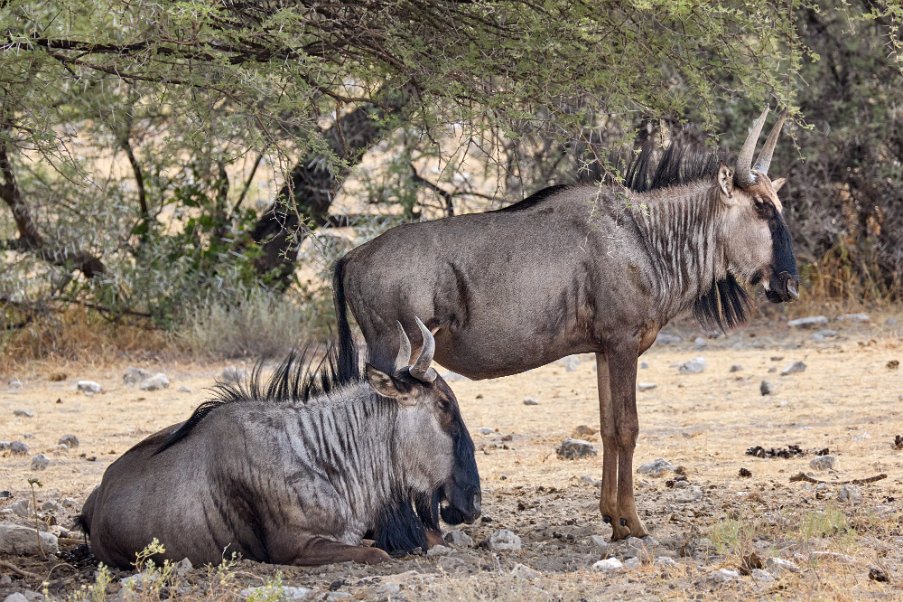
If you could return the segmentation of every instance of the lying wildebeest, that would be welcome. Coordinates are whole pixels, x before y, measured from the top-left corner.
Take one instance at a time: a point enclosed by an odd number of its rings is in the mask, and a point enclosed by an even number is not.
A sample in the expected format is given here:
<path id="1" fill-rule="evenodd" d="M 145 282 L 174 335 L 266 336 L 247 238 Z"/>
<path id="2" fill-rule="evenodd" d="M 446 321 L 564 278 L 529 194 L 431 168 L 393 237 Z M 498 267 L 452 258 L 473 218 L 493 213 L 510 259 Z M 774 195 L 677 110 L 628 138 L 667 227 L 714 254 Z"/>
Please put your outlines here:
<path id="1" fill-rule="evenodd" d="M 450 516 L 473 521 L 480 513 L 479 481 L 472 440 L 462 420 L 455 395 L 430 366 L 434 347 L 431 333 L 417 320 L 427 344 L 412 363 L 408 339 L 401 337 L 397 364 L 385 372 L 367 365 L 366 380 L 340 377 L 333 361 L 318 371 L 304 368 L 306 354 L 292 355 L 277 369 L 265 389 L 260 386 L 258 365 L 248 387 L 220 384 L 215 398 L 199 406 L 186 422 L 162 430 L 133 447 L 107 469 L 100 486 L 90 494 L 80 517 L 95 556 L 103 562 L 125 568 L 155 537 L 164 545 L 168 559 L 189 558 L 192 563 L 217 563 L 234 552 L 260 562 L 307 565 L 348 561 L 375 563 L 389 558 L 384 550 L 360 545 L 364 534 L 372 532 L 378 544 L 388 548 L 426 546 L 424 526 L 410 506 L 415 502 L 425 523 L 434 521 L 438 489 L 448 499 Z"/>
<path id="2" fill-rule="evenodd" d="M 648 534 L 636 511 L 633 489 L 632 461 L 639 427 L 635 401 L 637 357 L 652 345 L 660 329 L 678 314 L 692 307 L 702 323 L 727 329 L 744 322 L 748 298 L 740 282 L 762 283 L 771 302 L 787 302 L 797 297 L 798 277 L 792 245 L 777 193 L 785 181 L 768 179 L 768 168 L 785 117 L 778 118 L 753 168 L 753 155 L 768 109 L 756 120 L 732 170 L 713 156 L 673 143 L 654 166 L 648 145 L 627 171 L 626 184 L 549 188 L 503 210 L 399 226 L 348 253 L 336 266 L 334 280 L 340 339 L 340 364 L 346 362 L 352 342 L 345 306 L 350 306 L 369 347 L 369 362 L 380 368 L 391 366 L 396 320 L 419 314 L 435 334 L 437 363 L 473 379 L 493 378 L 522 372 L 573 353 L 596 353 L 603 448 L 601 514 L 613 526 L 613 539 Z M 409 320 L 404 324 L 409 334 L 416 331 Z"/>

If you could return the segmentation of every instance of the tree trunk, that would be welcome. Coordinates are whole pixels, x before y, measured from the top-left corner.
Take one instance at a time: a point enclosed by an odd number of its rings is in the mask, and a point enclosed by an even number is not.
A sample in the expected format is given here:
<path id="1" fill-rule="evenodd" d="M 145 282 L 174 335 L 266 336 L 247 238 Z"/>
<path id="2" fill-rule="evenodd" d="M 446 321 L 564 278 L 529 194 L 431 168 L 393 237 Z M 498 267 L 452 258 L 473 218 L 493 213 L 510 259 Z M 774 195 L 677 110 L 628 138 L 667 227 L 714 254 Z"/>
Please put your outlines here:
<path id="1" fill-rule="evenodd" d="M 292 169 L 288 180 L 279 192 L 275 201 L 260 217 L 252 232 L 252 237 L 263 251 L 255 264 L 258 274 L 280 290 L 285 290 L 291 283 L 299 249 L 309 230 L 328 224 L 331 203 L 354 165 L 360 161 L 366 151 L 392 130 L 386 123 L 407 115 L 414 99 L 413 85 L 398 89 L 387 86 L 378 91 L 372 104 L 363 105 L 340 117 L 323 134 L 330 148 L 345 164 L 340 168 L 331 171 L 324 156 L 316 154 L 304 155 Z"/>

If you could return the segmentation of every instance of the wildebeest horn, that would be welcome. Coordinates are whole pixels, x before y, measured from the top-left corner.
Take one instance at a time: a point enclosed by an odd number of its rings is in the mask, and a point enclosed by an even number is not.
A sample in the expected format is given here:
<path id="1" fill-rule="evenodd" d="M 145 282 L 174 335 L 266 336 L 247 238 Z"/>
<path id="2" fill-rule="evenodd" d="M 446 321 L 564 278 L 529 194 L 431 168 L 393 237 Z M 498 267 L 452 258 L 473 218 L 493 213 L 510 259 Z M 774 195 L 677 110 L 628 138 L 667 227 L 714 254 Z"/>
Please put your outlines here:
<path id="1" fill-rule="evenodd" d="M 736 181 L 742 188 L 754 184 L 754 179 L 751 172 L 753 157 L 756 145 L 769 111 L 767 105 L 762 113 L 754 122 L 747 138 L 737 158 L 735 173 Z"/>
<path id="2" fill-rule="evenodd" d="M 770 132 L 756 162 L 754 169 L 764 175 L 767 175 L 773 153 L 787 115 L 786 111 L 782 111 Z"/>
<path id="3" fill-rule="evenodd" d="M 411 344 L 402 325 L 399 321 L 396 321 L 399 333 L 399 349 L 395 360 L 394 367 L 396 371 L 400 370 L 408 366 L 411 360 Z"/>
<path id="4" fill-rule="evenodd" d="M 417 325 L 421 332 L 423 339 L 423 346 L 418 358 L 413 363 L 409 368 L 409 373 L 415 378 L 424 382 L 433 382 L 437 376 L 435 369 L 431 368 L 431 364 L 435 350 L 435 340 L 431 332 L 423 323 L 420 319 L 415 317 Z"/>

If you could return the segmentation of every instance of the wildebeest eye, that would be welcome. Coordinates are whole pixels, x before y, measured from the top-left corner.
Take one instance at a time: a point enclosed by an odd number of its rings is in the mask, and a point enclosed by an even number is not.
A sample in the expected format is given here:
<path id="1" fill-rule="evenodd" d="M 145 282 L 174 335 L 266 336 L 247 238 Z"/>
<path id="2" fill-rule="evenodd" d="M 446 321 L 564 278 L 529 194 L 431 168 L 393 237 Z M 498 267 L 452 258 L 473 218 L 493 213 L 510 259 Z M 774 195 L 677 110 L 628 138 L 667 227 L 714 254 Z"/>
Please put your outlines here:
<path id="1" fill-rule="evenodd" d="M 758 218 L 767 220 L 773 216 L 774 208 L 772 204 L 758 197 L 756 197 L 754 201 L 754 209 Z"/>
<path id="2" fill-rule="evenodd" d="M 440 397 L 438 400 L 438 406 L 441 411 L 445 412 L 449 411 L 450 407 L 450 402 L 448 399 Z"/>

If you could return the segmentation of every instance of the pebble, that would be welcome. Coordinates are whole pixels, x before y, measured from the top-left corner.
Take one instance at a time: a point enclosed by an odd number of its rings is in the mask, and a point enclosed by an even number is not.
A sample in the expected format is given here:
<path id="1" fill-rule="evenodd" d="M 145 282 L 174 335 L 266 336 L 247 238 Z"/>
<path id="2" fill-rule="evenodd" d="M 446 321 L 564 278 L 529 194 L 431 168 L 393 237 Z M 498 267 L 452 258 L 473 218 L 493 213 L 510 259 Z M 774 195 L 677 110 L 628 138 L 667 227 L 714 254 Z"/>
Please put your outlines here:
<path id="1" fill-rule="evenodd" d="M 530 406 L 534 406 L 539 405 L 539 403 L 536 399 L 532 398 L 525 398 L 523 401 L 523 405 Z"/>
<path id="2" fill-rule="evenodd" d="M 581 439 L 568 438 L 559 445 L 556 449 L 556 453 L 560 459 L 575 459 L 596 456 L 598 452 L 595 446 L 591 443 L 585 440 Z"/>
<path id="3" fill-rule="evenodd" d="M 835 338 L 838 336 L 838 332 L 836 330 L 828 329 L 820 329 L 811 335 L 810 339 L 817 341 L 823 341 L 829 338 Z"/>
<path id="4" fill-rule="evenodd" d="M 38 537 L 40 537 L 44 553 L 59 554 L 58 538 L 51 533 L 43 532 L 37 532 L 32 528 L 8 523 L 0 525 L 0 553 L 5 554 L 28 555 L 37 555 L 41 553 L 38 543 Z"/>
<path id="5" fill-rule="evenodd" d="M 567 372 L 573 372 L 577 370 L 580 363 L 579 357 L 575 355 L 571 355 L 560 359 L 557 363 L 563 366 Z"/>
<path id="6" fill-rule="evenodd" d="M 170 382 L 167 376 L 163 373 L 158 373 L 144 380 L 140 383 L 139 388 L 144 391 L 158 391 L 169 387 Z"/>
<path id="7" fill-rule="evenodd" d="M 607 552 L 609 549 L 611 544 L 601 535 L 591 535 L 590 539 L 597 548 L 603 552 Z"/>
<path id="8" fill-rule="evenodd" d="M 194 567 L 190 560 L 186 557 L 179 561 L 173 565 L 173 570 L 176 575 L 180 577 L 185 577 Z"/>
<path id="9" fill-rule="evenodd" d="M 677 344 L 682 342 L 682 337 L 661 332 L 657 336 L 655 342 L 662 345 L 672 345 Z"/>
<path id="10" fill-rule="evenodd" d="M 83 393 L 87 395 L 91 395 L 98 394 L 102 392 L 102 388 L 100 384 L 96 382 L 87 380 L 77 381 L 76 385 L 77 391 Z"/>
<path id="11" fill-rule="evenodd" d="M 607 558 L 609 559 L 599 560 L 592 565 L 593 569 L 605 572 L 611 572 L 621 570 L 624 566 L 620 560 L 616 558 Z"/>
<path id="12" fill-rule="evenodd" d="M 500 529 L 492 534 L 489 539 L 489 546 L 492 551 L 517 551 L 521 550 L 522 546 L 521 538 L 510 530 L 506 529 Z"/>
<path id="13" fill-rule="evenodd" d="M 828 323 L 828 318 L 822 315 L 815 316 L 809 316 L 788 321 L 788 325 L 792 328 L 812 328 L 824 325 Z"/>
<path id="14" fill-rule="evenodd" d="M 694 340 L 694 344 L 695 348 L 700 349 L 704 348 L 707 346 L 707 342 L 704 338 L 700 337 L 696 337 Z"/>
<path id="15" fill-rule="evenodd" d="M 28 598 L 21 593 L 16 592 L 9 595 L 4 598 L 3 602 L 29 602 Z"/>
<path id="16" fill-rule="evenodd" d="M 21 517 L 27 518 L 31 516 L 31 500 L 27 498 L 23 498 L 14 503 L 10 507 L 13 513 Z"/>
<path id="17" fill-rule="evenodd" d="M 766 560 L 766 567 L 775 573 L 778 574 L 785 572 L 800 573 L 800 567 L 791 561 L 777 557 L 771 557 Z"/>
<path id="18" fill-rule="evenodd" d="M 459 547 L 469 547 L 473 546 L 474 542 L 472 538 L 469 535 L 462 531 L 457 529 L 449 530 L 444 536 L 445 543 Z"/>
<path id="19" fill-rule="evenodd" d="M 32 458 L 31 465 L 31 469 L 37 471 L 45 470 L 49 466 L 50 462 L 49 458 L 43 454 L 38 454 Z"/>
<path id="20" fill-rule="evenodd" d="M 850 313 L 837 316 L 836 320 L 843 322 L 866 323 L 870 322 L 870 315 L 863 313 Z"/>
<path id="21" fill-rule="evenodd" d="M 735 373 L 743 370 L 743 369 L 742 365 L 736 364 L 730 366 L 729 371 L 731 373 Z"/>
<path id="22" fill-rule="evenodd" d="M 760 394 L 763 396 L 772 395 L 776 392 L 776 388 L 774 384 L 767 380 L 762 380 L 760 384 Z"/>
<path id="23" fill-rule="evenodd" d="M 846 502 L 855 505 L 861 504 L 862 498 L 862 494 L 860 490 L 857 486 L 850 484 L 844 484 L 839 490 L 837 496 L 837 500 L 841 502 Z"/>
<path id="24" fill-rule="evenodd" d="M 781 372 L 782 377 L 783 376 L 800 373 L 806 370 L 807 366 L 804 362 L 800 361 L 796 361 L 786 366 Z"/>
<path id="25" fill-rule="evenodd" d="M 33 410 L 23 409 L 17 409 L 13 412 L 14 416 L 21 417 L 32 418 L 36 415 Z"/>
<path id="26" fill-rule="evenodd" d="M 701 355 L 691 360 L 684 362 L 678 366 L 678 372 L 681 374 L 695 374 L 702 373 L 706 367 L 706 360 Z"/>
<path id="27" fill-rule="evenodd" d="M 133 367 L 129 367 L 124 373 L 122 378 L 124 383 L 131 385 L 137 384 L 145 380 L 151 376 L 150 372 L 141 368 Z"/>
<path id="28" fill-rule="evenodd" d="M 638 391 L 643 392 L 652 390 L 656 388 L 658 384 L 652 383 L 647 383 L 641 382 L 637 384 Z"/>
<path id="29" fill-rule="evenodd" d="M 635 471 L 640 474 L 645 474 L 654 477 L 659 477 L 663 475 L 667 472 L 673 472 L 675 469 L 674 465 L 662 458 L 658 458 L 650 462 L 642 464 Z"/>
<path id="30" fill-rule="evenodd" d="M 183 393 L 190 393 L 191 389 L 185 385 L 181 385 L 177 390 L 178 392 Z"/>
<path id="31" fill-rule="evenodd" d="M 517 578 L 522 579 L 533 579 L 541 577 L 541 573 L 540 572 L 525 565 L 518 563 L 511 569 L 511 574 Z"/>
<path id="32" fill-rule="evenodd" d="M 772 574 L 765 570 L 761 569 L 753 569 L 750 574 L 752 579 L 757 582 L 767 583 L 774 582 L 775 578 Z"/>
<path id="33" fill-rule="evenodd" d="M 452 549 L 446 546 L 442 545 L 435 545 L 429 548 L 426 555 L 430 557 L 447 555 L 452 553 Z"/>
<path id="34" fill-rule="evenodd" d="M 244 369 L 234 366 L 227 366 L 222 372 L 220 376 L 220 381 L 227 384 L 234 383 L 240 383 L 245 379 L 246 373 Z"/>
<path id="35" fill-rule="evenodd" d="M 353 597 L 351 593 L 340 591 L 334 591 L 336 592 L 331 592 L 326 595 L 325 600 L 327 602 L 336 602 L 353 599 Z"/>
<path id="36" fill-rule="evenodd" d="M 12 389 L 18 389 L 22 387 L 23 385 L 22 381 L 17 378 L 14 377 L 8 381 L 8 386 Z"/>
<path id="37" fill-rule="evenodd" d="M 624 568 L 631 570 L 636 569 L 640 567 L 642 563 L 640 559 L 636 557 L 632 557 L 626 559 L 623 564 Z"/>
<path id="38" fill-rule="evenodd" d="M 294 586 L 282 586 L 278 588 L 264 586 L 262 587 L 248 588 L 241 590 L 239 594 L 242 599 L 247 599 L 252 598 L 256 600 L 306 600 L 313 596 L 314 591 L 306 587 Z M 331 592 L 332 594 L 345 592 Z"/>
<path id="39" fill-rule="evenodd" d="M 398 596 L 400 594 L 401 588 L 400 584 L 396 583 L 383 583 L 376 588 L 378 593 L 388 597 Z"/>
<path id="40" fill-rule="evenodd" d="M 660 556 L 655 558 L 654 563 L 656 566 L 669 567 L 673 567 L 678 566 L 677 561 L 667 556 Z"/>
<path id="41" fill-rule="evenodd" d="M 74 448 L 79 446 L 80 442 L 76 435 L 72 434 L 67 434 L 59 438 L 58 443 L 65 445 L 69 448 Z"/>
<path id="42" fill-rule="evenodd" d="M 739 579 L 740 576 L 738 571 L 730 569 L 722 568 L 717 571 L 711 575 L 711 580 L 717 583 L 725 583 Z"/>
<path id="43" fill-rule="evenodd" d="M 494 433 L 495 432 L 492 428 L 486 427 L 481 427 L 479 430 L 480 434 L 485 435 L 490 435 Z"/>
<path id="44" fill-rule="evenodd" d="M 649 368 L 649 364 L 647 362 L 643 361 L 639 363 L 639 369 L 647 369 Z"/>
<path id="45" fill-rule="evenodd" d="M 834 468 L 836 463 L 835 457 L 831 455 L 824 455 L 812 459 L 809 463 L 810 467 L 816 470 L 829 470 Z"/>
<path id="46" fill-rule="evenodd" d="M 62 504 L 61 504 L 55 500 L 50 499 L 44 502 L 41 507 L 42 512 L 46 512 L 50 513 L 54 515 L 61 515 L 65 514 L 65 510 Z"/>
<path id="47" fill-rule="evenodd" d="M 697 485 L 692 485 L 685 488 L 679 489 L 673 500 L 678 503 L 693 503 L 699 501 L 704 497 L 704 493 L 701 487 Z"/>

